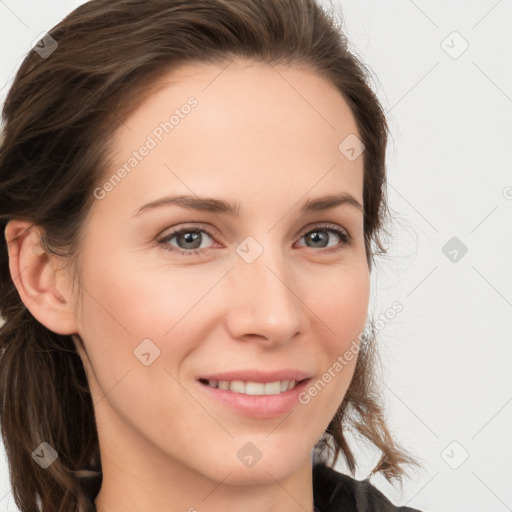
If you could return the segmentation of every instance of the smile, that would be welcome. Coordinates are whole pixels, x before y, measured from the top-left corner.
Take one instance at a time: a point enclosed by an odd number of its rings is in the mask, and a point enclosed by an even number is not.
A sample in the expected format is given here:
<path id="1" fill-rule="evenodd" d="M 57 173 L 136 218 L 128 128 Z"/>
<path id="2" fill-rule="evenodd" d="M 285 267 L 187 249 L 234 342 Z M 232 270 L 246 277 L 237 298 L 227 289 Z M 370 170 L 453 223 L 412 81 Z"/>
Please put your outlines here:
<path id="1" fill-rule="evenodd" d="M 201 382 L 213 388 L 231 391 L 235 393 L 250 395 L 276 395 L 293 389 L 298 382 L 294 380 L 285 380 L 265 383 L 248 381 L 246 382 L 238 380 L 228 381 L 218 381 L 214 380 L 200 379 Z"/>

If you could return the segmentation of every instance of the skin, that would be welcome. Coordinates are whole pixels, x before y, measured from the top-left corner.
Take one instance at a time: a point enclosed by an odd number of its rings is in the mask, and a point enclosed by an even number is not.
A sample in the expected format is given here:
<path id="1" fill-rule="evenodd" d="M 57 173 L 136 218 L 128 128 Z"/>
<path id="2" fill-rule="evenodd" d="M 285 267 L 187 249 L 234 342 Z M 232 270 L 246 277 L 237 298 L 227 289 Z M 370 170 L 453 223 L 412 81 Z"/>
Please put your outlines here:
<path id="1" fill-rule="evenodd" d="M 351 162 L 337 148 L 347 135 L 359 133 L 347 103 L 331 84 L 310 70 L 234 60 L 227 68 L 203 64 L 187 64 L 171 75 L 126 120 L 111 140 L 117 163 L 110 176 L 140 147 L 154 128 L 193 95 L 199 103 L 114 189 L 95 201 L 84 226 L 85 236 L 81 254 L 83 294 L 81 307 L 76 306 L 69 273 L 53 255 L 46 255 L 39 244 L 39 228 L 21 220 L 11 220 L 6 228 L 11 272 L 24 302 L 39 322 L 59 334 L 72 334 L 88 375 L 94 404 L 102 457 L 103 485 L 96 500 L 98 511 L 194 511 L 301 512 L 313 510 L 311 451 L 327 427 L 349 386 L 357 360 L 356 356 L 306 405 L 298 403 L 292 412 L 268 420 L 240 415 L 206 396 L 196 379 L 206 373 L 249 368 L 271 369 L 296 368 L 309 370 L 317 381 L 365 328 L 371 281 L 364 248 L 363 212 L 347 203 L 326 211 L 300 215 L 299 210 L 307 199 L 344 191 L 363 203 L 363 156 Z M 170 194 L 209 196 L 240 203 L 239 218 L 169 206 L 131 217 L 140 206 Z M 185 250 L 192 245 L 177 237 L 159 246 L 154 241 L 174 227 L 205 227 L 213 231 L 213 237 L 200 231 L 202 255 L 190 257 L 165 250 L 165 246 Z M 348 246 L 334 233 L 318 227 L 326 241 L 313 243 L 306 235 L 323 223 L 333 223 L 350 234 L 352 241 Z M 250 265 L 235 250 L 247 236 L 253 237 L 264 251 Z M 160 349 L 160 356 L 146 367 L 133 352 L 147 337 Z M 250 441 L 263 455 L 253 467 L 244 466 L 236 455 Z M 339 246 L 339 251 L 326 254 L 320 250 Z"/>

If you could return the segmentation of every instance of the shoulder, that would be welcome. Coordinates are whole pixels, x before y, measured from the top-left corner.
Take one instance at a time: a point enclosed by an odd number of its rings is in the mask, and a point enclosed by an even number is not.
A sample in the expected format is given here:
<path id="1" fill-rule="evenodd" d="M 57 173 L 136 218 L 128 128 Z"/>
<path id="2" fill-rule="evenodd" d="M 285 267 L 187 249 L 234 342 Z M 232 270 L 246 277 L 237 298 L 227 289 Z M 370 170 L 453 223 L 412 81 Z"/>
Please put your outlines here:
<path id="1" fill-rule="evenodd" d="M 313 465 L 313 488 L 315 505 L 320 512 L 422 512 L 409 507 L 397 507 L 392 504 L 385 495 L 368 481 L 360 481 L 334 470 L 322 461 Z"/>

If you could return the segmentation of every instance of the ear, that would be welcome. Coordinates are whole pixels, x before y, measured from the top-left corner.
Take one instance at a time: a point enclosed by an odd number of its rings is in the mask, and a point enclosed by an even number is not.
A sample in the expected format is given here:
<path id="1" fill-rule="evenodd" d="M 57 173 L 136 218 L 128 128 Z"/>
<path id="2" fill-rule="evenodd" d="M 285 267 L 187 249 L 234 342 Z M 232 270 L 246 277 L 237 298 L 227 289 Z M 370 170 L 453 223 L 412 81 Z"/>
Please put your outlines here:
<path id="1" fill-rule="evenodd" d="M 72 277 L 66 269 L 59 269 L 57 263 L 57 257 L 51 253 L 47 253 L 41 241 L 42 229 L 30 222 L 16 219 L 12 219 L 7 223 L 4 234 L 7 241 L 10 273 L 22 301 L 36 319 L 50 330 L 58 334 L 66 335 L 76 333 L 78 328 L 74 307 L 74 301 L 71 292 Z"/>

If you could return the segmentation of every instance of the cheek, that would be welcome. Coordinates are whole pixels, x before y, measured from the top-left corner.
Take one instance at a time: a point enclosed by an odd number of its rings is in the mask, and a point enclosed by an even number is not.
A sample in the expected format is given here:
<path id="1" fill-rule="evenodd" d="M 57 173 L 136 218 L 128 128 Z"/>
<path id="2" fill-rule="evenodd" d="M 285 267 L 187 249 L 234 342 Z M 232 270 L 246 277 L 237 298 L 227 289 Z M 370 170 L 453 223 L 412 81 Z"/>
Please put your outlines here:
<path id="1" fill-rule="evenodd" d="M 202 412 L 189 398 L 177 381 L 179 364 L 190 350 L 194 338 L 191 332 L 186 332 L 187 321 L 186 312 L 201 298 L 196 296 L 201 290 L 188 286 L 184 277 L 177 280 L 178 272 L 162 281 L 163 272 L 153 272 L 123 265 L 122 258 L 113 258 L 109 261 L 104 259 L 100 265 L 91 268 L 84 283 L 84 303 L 80 334 L 84 340 L 87 350 L 90 386 L 98 412 L 99 421 L 106 421 L 115 425 L 119 418 L 141 432 L 146 431 L 151 439 L 170 439 L 183 429 L 183 425 L 177 427 L 173 422 L 173 411 L 191 410 L 196 416 Z M 110 409 L 116 411 L 117 417 L 111 415 Z M 155 420 L 148 423 L 148 417 Z"/>
<path id="2" fill-rule="evenodd" d="M 98 258 L 90 258 L 95 263 L 90 265 L 84 281 L 84 308 L 81 322 L 84 332 L 89 332 L 91 340 L 96 343 L 102 338 L 102 344 L 106 343 L 105 336 L 109 340 L 107 344 L 118 349 L 133 351 L 137 345 L 147 338 L 162 339 L 207 291 L 207 283 L 203 286 L 201 280 L 193 280 L 193 286 L 189 274 L 179 269 L 165 268 L 150 268 L 131 256 L 118 253 L 97 262 Z"/>
<path id="3" fill-rule="evenodd" d="M 210 271 L 194 278 L 190 271 L 159 266 L 150 269 L 129 255 L 112 252 L 110 257 L 88 259 L 95 264 L 90 264 L 84 276 L 84 303 L 80 324 L 80 334 L 84 340 L 95 380 L 91 385 L 99 398 L 123 381 L 119 388 L 129 389 L 130 400 L 158 410 L 162 389 L 167 389 L 171 397 L 178 397 L 179 385 L 173 378 L 180 379 L 180 364 L 202 339 L 207 338 L 208 301 L 202 301 L 220 276 Z M 153 394 L 154 400 L 148 401 L 146 393 Z M 124 400 L 119 390 L 119 399 Z"/>
<path id="4" fill-rule="evenodd" d="M 322 339 L 324 358 L 318 381 L 311 387 L 305 400 L 323 402 L 321 408 L 327 412 L 327 416 L 334 415 L 338 406 L 342 401 L 352 379 L 358 356 L 360 340 L 366 324 L 370 291 L 370 279 L 367 267 L 352 267 L 349 271 L 338 274 L 337 278 L 331 280 L 329 287 L 324 289 L 323 301 L 315 308 L 324 324 L 323 331 L 325 335 Z"/>
<path id="5" fill-rule="evenodd" d="M 368 271 L 364 266 L 354 266 L 330 278 L 328 285 L 324 287 L 324 291 L 318 310 L 321 317 L 330 328 L 329 351 L 345 350 L 345 346 L 350 343 L 353 337 L 357 337 L 364 329 L 366 323 L 370 293 L 370 279 Z"/>

